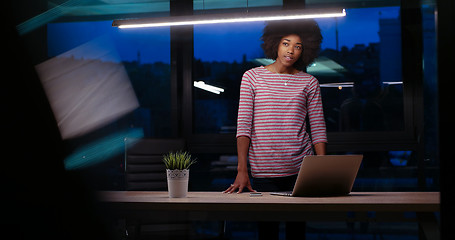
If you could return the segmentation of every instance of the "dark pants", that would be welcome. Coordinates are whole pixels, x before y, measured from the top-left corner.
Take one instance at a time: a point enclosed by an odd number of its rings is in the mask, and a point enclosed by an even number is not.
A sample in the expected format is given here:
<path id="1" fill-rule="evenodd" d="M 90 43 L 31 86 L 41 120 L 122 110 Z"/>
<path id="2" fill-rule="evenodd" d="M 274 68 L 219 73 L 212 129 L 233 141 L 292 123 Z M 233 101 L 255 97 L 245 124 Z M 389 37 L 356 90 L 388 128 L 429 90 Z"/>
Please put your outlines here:
<path id="1" fill-rule="evenodd" d="M 288 191 L 292 191 L 297 177 L 297 175 L 287 177 L 265 178 L 253 178 L 252 181 L 253 189 L 259 192 L 271 192 Z M 267 239 L 279 239 L 279 222 L 258 222 L 258 240 Z M 285 235 L 287 240 L 296 239 L 305 239 L 305 230 L 306 226 L 305 222 L 286 222 Z"/>

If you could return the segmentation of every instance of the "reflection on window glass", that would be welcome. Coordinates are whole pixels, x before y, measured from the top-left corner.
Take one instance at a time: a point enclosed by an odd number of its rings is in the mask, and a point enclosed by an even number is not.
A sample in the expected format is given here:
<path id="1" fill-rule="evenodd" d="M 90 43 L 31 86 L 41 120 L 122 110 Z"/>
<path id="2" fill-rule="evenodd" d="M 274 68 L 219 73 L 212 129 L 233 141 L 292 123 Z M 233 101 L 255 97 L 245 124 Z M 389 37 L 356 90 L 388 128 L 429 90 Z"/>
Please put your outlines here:
<path id="1" fill-rule="evenodd" d="M 347 16 L 343 18 L 317 19 L 323 36 L 320 55 L 313 64 L 308 67 L 307 72 L 318 78 L 321 86 L 327 130 L 331 132 L 344 131 L 404 131 L 403 100 L 403 89 L 401 67 L 401 36 L 399 7 L 347 9 Z M 194 26 L 194 71 L 195 81 L 222 88 L 224 92 L 214 93 L 195 87 L 193 96 L 194 116 L 194 133 L 235 133 L 240 82 L 242 74 L 250 68 L 273 63 L 268 59 L 264 59 L 260 39 L 265 23 L 261 23 Z"/>
<path id="2" fill-rule="evenodd" d="M 317 20 L 323 32 L 324 39 L 321 49 L 320 56 L 307 71 L 317 77 L 320 83 L 324 104 L 324 110 L 328 131 L 399 131 L 404 129 L 403 102 L 403 90 L 401 66 L 401 36 L 399 7 L 348 9 L 346 18 L 328 19 Z"/>
<path id="3" fill-rule="evenodd" d="M 349 154 L 363 154 L 363 159 L 353 187 L 353 191 L 415 191 L 419 189 L 419 183 L 417 171 L 417 156 L 416 152 L 408 150 L 396 150 L 392 151 L 372 151 L 350 152 L 339 152 L 333 153 L 342 155 Z M 198 168 L 193 172 L 192 185 L 194 191 L 222 191 L 234 181 L 237 173 L 237 155 L 214 154 L 200 153 L 195 156 L 199 161 Z M 439 175 L 439 171 L 435 170 L 429 170 L 423 180 L 427 188 L 433 190 L 438 190 L 439 186 L 438 181 Z"/>
<path id="4" fill-rule="evenodd" d="M 255 59 L 263 58 L 263 53 L 260 47 L 260 37 L 264 26 L 264 22 L 254 23 L 204 25 L 194 26 L 194 81 L 199 83 L 203 82 L 206 86 L 214 86 L 224 90 L 218 94 L 199 87 L 194 87 L 193 97 L 194 101 L 193 106 L 194 131 L 197 133 L 231 133 L 236 131 L 236 125 L 240 85 L 241 78 L 245 71 L 255 66 Z"/>
<path id="5" fill-rule="evenodd" d="M 65 54 L 76 60 L 83 60 L 89 57 L 101 62 L 107 62 L 114 61 L 124 67 L 139 104 L 133 111 L 117 119 L 104 127 L 108 132 L 126 128 L 141 129 L 146 137 L 164 137 L 169 135 L 170 131 L 170 35 L 169 28 L 149 29 L 123 29 L 113 28 L 110 21 L 93 22 L 48 23 L 48 56 L 52 57 Z M 80 56 L 71 55 L 71 50 L 95 41 L 98 43 L 98 47 Z M 115 55 L 115 60 L 110 56 L 96 54 L 100 48 L 105 48 L 109 46 L 110 55 Z"/>

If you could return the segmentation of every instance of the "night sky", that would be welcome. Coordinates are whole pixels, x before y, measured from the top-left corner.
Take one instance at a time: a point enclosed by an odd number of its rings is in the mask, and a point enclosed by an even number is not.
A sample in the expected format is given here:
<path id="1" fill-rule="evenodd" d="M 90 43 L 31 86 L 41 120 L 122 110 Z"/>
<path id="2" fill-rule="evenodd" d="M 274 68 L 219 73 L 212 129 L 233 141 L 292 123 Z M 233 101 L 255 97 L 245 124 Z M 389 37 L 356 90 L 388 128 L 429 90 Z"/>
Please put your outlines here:
<path id="1" fill-rule="evenodd" d="M 98 47 L 105 47 L 114 46 L 111 50 L 117 53 L 121 61 L 134 61 L 138 59 L 139 51 L 141 63 L 170 62 L 170 43 L 169 28 L 129 29 L 119 29 L 111 26 L 112 21 L 100 21 L 96 22 L 82 22 L 54 23 L 48 24 L 48 57 L 56 56 L 79 46 L 100 38 L 111 42 L 104 45 L 97 44 Z M 195 58 L 205 61 L 241 61 L 245 53 L 248 59 L 262 56 L 260 45 L 260 38 L 264 22 L 254 23 L 203 25 L 194 27 L 194 50 Z M 322 49 L 328 48 L 336 49 L 336 26 L 338 26 L 339 40 L 339 47 L 346 46 L 350 48 L 357 44 L 368 44 L 372 42 L 379 42 L 379 18 L 399 18 L 399 7 L 386 7 L 382 8 L 347 9 L 347 17 L 336 19 L 317 19 L 323 35 Z M 89 53 L 85 53 L 83 58 L 88 58 Z"/>

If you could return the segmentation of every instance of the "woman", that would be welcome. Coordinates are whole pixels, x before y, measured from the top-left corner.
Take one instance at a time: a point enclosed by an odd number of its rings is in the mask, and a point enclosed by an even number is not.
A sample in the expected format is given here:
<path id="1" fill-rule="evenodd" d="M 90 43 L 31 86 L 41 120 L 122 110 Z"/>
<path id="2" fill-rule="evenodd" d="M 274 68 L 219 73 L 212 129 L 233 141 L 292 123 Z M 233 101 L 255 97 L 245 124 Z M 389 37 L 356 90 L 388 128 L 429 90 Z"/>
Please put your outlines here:
<path id="1" fill-rule="evenodd" d="M 318 55 L 322 38 L 319 27 L 314 20 L 301 20 L 297 21 L 280 21 L 268 23 L 264 30 L 262 38 L 265 56 L 276 61 L 272 64 L 251 69 L 244 73 L 241 84 L 237 128 L 238 172 L 234 183 L 224 193 L 242 192 L 245 188 L 250 191 L 291 191 L 304 156 L 313 154 L 322 155 L 326 154 L 326 145 L 327 139 L 319 84 L 316 78 L 303 71 Z M 264 227 L 262 231 L 260 223 L 259 237 L 265 233 L 269 239 L 273 235 L 278 235 L 278 228 L 273 226 L 274 232 L 270 234 L 271 226 Z M 247 160 L 250 163 L 254 189 L 250 181 L 247 168 Z M 309 126 L 307 126 L 306 117 L 308 117 Z"/>

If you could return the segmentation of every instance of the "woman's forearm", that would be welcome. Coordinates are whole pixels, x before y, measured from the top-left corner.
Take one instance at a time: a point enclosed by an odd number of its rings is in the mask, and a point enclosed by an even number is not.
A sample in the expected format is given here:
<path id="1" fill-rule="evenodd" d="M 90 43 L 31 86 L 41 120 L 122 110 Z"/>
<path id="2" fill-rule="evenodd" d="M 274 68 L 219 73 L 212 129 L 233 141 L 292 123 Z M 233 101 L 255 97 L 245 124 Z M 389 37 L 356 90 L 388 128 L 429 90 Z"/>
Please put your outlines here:
<path id="1" fill-rule="evenodd" d="M 238 160 L 238 172 L 235 180 L 233 184 L 229 185 L 231 186 L 222 193 L 232 193 L 236 190 L 238 189 L 237 193 L 242 193 L 244 189 L 245 188 L 251 192 L 255 192 L 255 191 L 252 187 L 249 178 L 247 164 L 247 159 L 248 151 L 250 143 L 250 138 L 243 136 L 237 138 Z"/>
<path id="2" fill-rule="evenodd" d="M 241 136 L 237 138 L 237 142 L 238 162 L 238 169 L 236 169 L 240 172 L 248 172 L 247 165 L 247 159 L 248 151 L 250 143 L 250 138 L 249 138 L 245 136 Z"/>
<path id="3" fill-rule="evenodd" d="M 326 155 L 326 143 L 324 142 L 319 142 L 321 143 L 316 143 L 314 146 L 315 151 L 316 155 Z"/>

